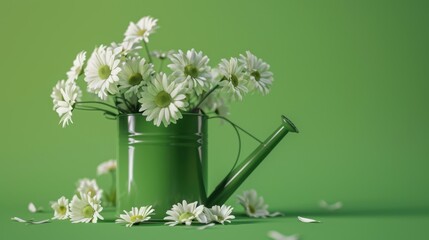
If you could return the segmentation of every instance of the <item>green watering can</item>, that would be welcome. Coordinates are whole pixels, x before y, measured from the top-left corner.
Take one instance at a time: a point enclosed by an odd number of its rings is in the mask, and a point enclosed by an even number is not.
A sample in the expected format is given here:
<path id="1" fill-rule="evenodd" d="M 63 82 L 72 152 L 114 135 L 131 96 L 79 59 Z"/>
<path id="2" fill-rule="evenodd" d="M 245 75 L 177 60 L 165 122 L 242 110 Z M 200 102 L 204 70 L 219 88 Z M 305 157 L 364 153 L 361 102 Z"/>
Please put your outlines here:
<path id="1" fill-rule="evenodd" d="M 230 171 L 209 196 L 207 194 L 207 125 L 208 117 L 202 114 L 192 113 L 184 113 L 183 118 L 167 127 L 155 127 L 152 122 L 147 122 L 141 114 L 119 115 L 118 120 L 119 134 L 117 178 L 117 212 L 146 205 L 152 205 L 155 209 L 154 219 L 162 219 L 173 204 L 186 200 L 190 202 L 196 201 L 208 207 L 223 204 L 281 140 L 289 132 L 299 132 L 290 120 L 283 116 L 281 126 L 277 129 L 264 141 L 260 141 L 260 145 L 240 164 Z"/>

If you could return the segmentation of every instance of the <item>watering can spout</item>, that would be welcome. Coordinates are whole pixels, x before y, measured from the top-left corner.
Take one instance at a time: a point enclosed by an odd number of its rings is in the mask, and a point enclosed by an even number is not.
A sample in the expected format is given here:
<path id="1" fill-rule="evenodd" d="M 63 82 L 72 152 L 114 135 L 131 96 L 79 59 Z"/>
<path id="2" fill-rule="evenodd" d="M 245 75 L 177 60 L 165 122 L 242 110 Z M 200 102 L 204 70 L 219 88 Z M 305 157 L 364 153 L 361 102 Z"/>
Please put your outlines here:
<path id="1" fill-rule="evenodd" d="M 218 185 L 213 192 L 207 199 L 205 203 L 206 207 L 210 207 L 214 205 L 222 205 L 235 191 L 253 171 L 265 158 L 271 151 L 283 138 L 289 132 L 293 132 L 298 133 L 298 130 L 292 122 L 286 117 L 282 115 L 282 125 L 277 129 L 264 141 L 239 165 L 228 174 Z"/>

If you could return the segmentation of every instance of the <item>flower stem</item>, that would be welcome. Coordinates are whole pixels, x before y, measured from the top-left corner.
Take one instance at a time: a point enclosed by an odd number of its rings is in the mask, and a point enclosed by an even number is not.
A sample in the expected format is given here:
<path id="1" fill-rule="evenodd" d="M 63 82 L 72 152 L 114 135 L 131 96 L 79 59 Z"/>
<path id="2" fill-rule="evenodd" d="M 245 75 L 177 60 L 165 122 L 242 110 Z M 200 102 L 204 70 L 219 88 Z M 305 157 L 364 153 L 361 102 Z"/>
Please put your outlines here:
<path id="1" fill-rule="evenodd" d="M 112 206 L 116 206 L 116 170 L 112 170 L 111 173 L 112 182 L 110 196 L 110 201 L 112 205 Z"/>
<path id="2" fill-rule="evenodd" d="M 125 104 L 130 112 L 134 111 L 135 109 L 136 108 L 132 106 L 131 102 L 130 102 L 126 99 L 124 94 L 121 95 L 123 96 L 118 96 L 118 98 L 122 99 L 122 100 Z"/>
<path id="3" fill-rule="evenodd" d="M 160 60 L 159 72 L 161 72 L 163 67 L 164 59 L 163 58 L 161 59 Z"/>
<path id="4" fill-rule="evenodd" d="M 143 41 L 144 45 L 147 55 L 148 59 L 150 63 L 153 63 L 152 59 L 148 46 L 147 42 L 144 40 Z"/>
<path id="5" fill-rule="evenodd" d="M 204 101 L 207 97 L 219 87 L 219 85 L 217 85 L 214 87 L 208 92 L 203 97 L 199 102 L 194 108 L 195 109 L 197 109 Z"/>
<path id="6" fill-rule="evenodd" d="M 227 118 L 222 116 L 212 116 L 214 117 L 209 117 L 209 119 L 218 118 L 220 118 L 226 121 L 249 136 L 255 140 L 260 143 L 263 143 L 263 141 L 262 141 L 255 136 L 249 132 L 245 130 L 241 127 L 233 122 Z"/>
<path id="7" fill-rule="evenodd" d="M 101 111 L 109 115 L 117 116 L 117 114 L 111 111 L 95 107 L 85 106 L 75 106 L 74 110 L 75 109 L 79 110 L 92 111 Z"/>
<path id="8" fill-rule="evenodd" d="M 116 110 L 118 110 L 117 107 L 114 106 L 103 102 L 95 101 L 82 101 L 74 103 L 77 105 L 84 104 L 101 104 L 112 108 Z"/>
<path id="9" fill-rule="evenodd" d="M 225 120 L 226 121 L 231 124 L 231 125 L 234 129 L 237 135 L 238 141 L 238 152 L 236 158 L 236 159 L 233 166 L 229 172 L 228 175 L 230 175 L 235 168 L 238 163 L 241 153 L 241 138 L 240 134 L 238 130 L 238 126 L 232 122 L 228 119 L 222 116 L 215 116 L 207 118 L 209 119 L 220 118 Z"/>

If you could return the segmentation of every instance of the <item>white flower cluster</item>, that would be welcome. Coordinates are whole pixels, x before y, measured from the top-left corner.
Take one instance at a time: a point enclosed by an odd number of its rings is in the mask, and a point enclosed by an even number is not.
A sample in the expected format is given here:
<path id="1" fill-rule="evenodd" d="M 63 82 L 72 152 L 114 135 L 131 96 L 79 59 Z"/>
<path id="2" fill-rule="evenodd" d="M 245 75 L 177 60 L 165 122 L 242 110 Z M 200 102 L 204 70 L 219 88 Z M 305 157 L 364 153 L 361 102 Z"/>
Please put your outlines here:
<path id="1" fill-rule="evenodd" d="M 226 222 L 230 223 L 236 216 L 231 215 L 233 208 L 225 205 L 219 206 L 214 206 L 211 208 L 207 208 L 202 205 L 198 205 L 198 202 L 187 203 L 184 199 L 181 203 L 174 204 L 171 209 L 166 212 L 167 216 L 163 219 L 168 221 L 165 225 L 174 226 L 180 224 L 190 225 L 195 221 L 207 225 L 215 222 L 223 224 Z M 125 214 L 121 214 L 115 223 L 125 223 L 127 227 L 142 223 L 151 219 L 150 215 L 154 215 L 154 209 L 150 206 L 144 206 L 139 208 L 134 207 L 128 212 L 124 210 Z"/>
<path id="2" fill-rule="evenodd" d="M 165 223 L 170 226 L 174 226 L 178 224 L 182 224 L 191 225 L 194 220 L 198 221 L 200 223 L 207 224 L 215 222 L 223 224 L 226 222 L 230 223 L 230 221 L 236 217 L 233 215 L 231 215 L 233 208 L 230 206 L 223 205 L 221 206 L 214 206 L 211 208 L 207 208 L 203 205 L 198 205 L 198 202 L 189 203 L 185 200 L 183 200 L 182 203 L 178 203 L 173 205 L 171 209 L 166 212 L 168 216 L 163 219 L 170 222 Z"/>
<path id="3" fill-rule="evenodd" d="M 126 30 L 123 42 L 97 46 L 94 50 L 85 64 L 86 52 L 82 51 L 76 57 L 71 68 L 67 73 L 67 80 L 58 81 L 51 94 L 55 110 L 60 117 L 60 122 L 63 127 L 72 122 L 72 113 L 74 109 L 103 111 L 110 116 L 115 116 L 119 114 L 140 113 L 157 126 L 162 124 L 166 126 L 179 120 L 184 112 L 195 112 L 201 110 L 206 114 L 223 114 L 227 113 L 226 105 L 231 101 L 242 100 L 244 95 L 252 91 L 259 92 L 264 95 L 269 92 L 273 79 L 273 75 L 269 70 L 270 66 L 262 60 L 248 51 L 237 58 L 222 59 L 218 66 L 213 68 L 209 66 L 209 58 L 202 52 L 194 49 L 163 52 L 157 51 L 150 52 L 148 46 L 149 39 L 158 27 L 158 20 L 147 16 L 135 23 L 131 22 Z M 81 101 L 81 91 L 76 82 L 83 74 L 87 91 L 96 95 L 101 101 Z M 167 66 L 171 74 L 161 71 L 165 60 L 170 62 Z M 152 57 L 156 58 L 160 66 L 155 68 Z M 109 99 L 113 99 L 114 105 L 106 103 Z"/>
<path id="4" fill-rule="evenodd" d="M 99 187 L 94 179 L 85 178 L 78 181 L 76 192 L 71 201 L 63 196 L 56 201 L 51 203 L 51 207 L 54 211 L 54 215 L 52 219 L 61 220 L 69 219 L 73 223 L 97 223 L 98 219 L 105 220 L 101 215 L 103 208 L 101 204 L 102 191 Z M 216 205 L 208 208 L 203 205 L 199 205 L 197 201 L 190 203 L 184 200 L 173 205 L 171 209 L 167 211 L 164 220 L 169 221 L 164 224 L 171 226 L 175 226 L 181 224 L 190 225 L 194 222 L 206 225 L 198 229 L 203 229 L 207 227 L 214 226 L 216 222 L 222 224 L 229 223 L 236 217 L 232 213 L 233 207 L 225 205 L 220 206 Z M 263 197 L 259 196 L 254 189 L 244 192 L 238 197 L 238 201 L 244 208 L 248 216 L 257 218 L 261 218 L 277 216 L 282 214 L 278 212 L 270 213 L 268 210 L 268 206 L 264 201 Z M 151 206 L 143 206 L 141 207 L 134 207 L 129 211 L 124 211 L 115 222 L 130 227 L 150 220 L 152 215 L 154 215 L 155 209 Z M 99 165 L 98 170 L 98 174 L 104 174 L 116 169 L 116 160 L 109 160 Z M 38 208 L 31 202 L 28 207 L 29 211 L 33 213 L 42 210 Z M 28 221 L 17 218 L 12 220 L 29 223 L 39 224 L 39 222 L 35 222 Z M 318 222 L 314 220 L 302 218 L 304 222 Z M 44 223 L 49 220 L 40 222 Z"/>
<path id="5" fill-rule="evenodd" d="M 54 211 L 54 215 L 53 219 L 64 220 L 69 219 L 73 223 L 97 223 L 98 219 L 104 220 L 100 213 L 104 209 L 101 205 L 101 200 L 102 190 L 98 186 L 95 180 L 85 179 L 79 180 L 77 191 L 78 193 L 74 195 L 70 203 L 69 204 L 69 199 L 63 196 L 56 201 L 51 204 L 51 207 Z"/>

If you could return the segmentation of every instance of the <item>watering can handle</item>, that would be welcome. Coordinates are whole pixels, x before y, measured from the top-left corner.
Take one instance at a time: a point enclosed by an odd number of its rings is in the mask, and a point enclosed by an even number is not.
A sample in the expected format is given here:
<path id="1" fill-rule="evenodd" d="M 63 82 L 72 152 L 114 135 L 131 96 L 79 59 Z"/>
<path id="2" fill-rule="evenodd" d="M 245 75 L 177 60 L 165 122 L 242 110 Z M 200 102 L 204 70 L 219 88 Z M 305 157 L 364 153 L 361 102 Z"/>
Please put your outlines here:
<path id="1" fill-rule="evenodd" d="M 238 130 L 240 130 L 242 131 L 260 143 L 262 143 L 262 141 L 258 139 L 258 138 L 251 134 L 247 131 L 242 128 L 227 118 L 222 116 L 211 116 L 213 117 L 208 117 L 208 119 L 213 119 L 218 118 L 222 119 L 226 121 L 233 127 L 236 132 L 239 146 L 237 156 L 233 166 L 232 167 L 228 174 L 230 174 L 236 166 L 239 160 L 241 153 L 241 136 Z"/>

